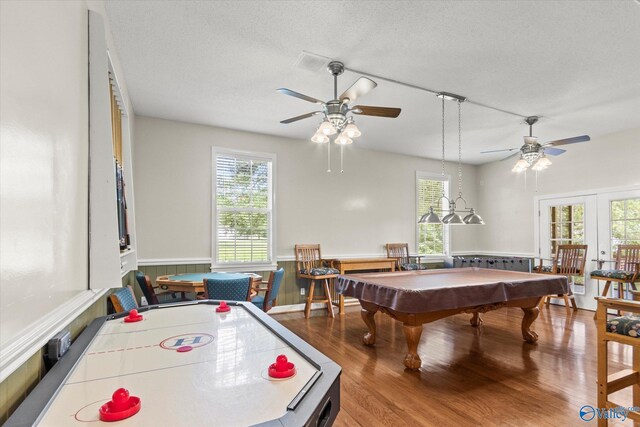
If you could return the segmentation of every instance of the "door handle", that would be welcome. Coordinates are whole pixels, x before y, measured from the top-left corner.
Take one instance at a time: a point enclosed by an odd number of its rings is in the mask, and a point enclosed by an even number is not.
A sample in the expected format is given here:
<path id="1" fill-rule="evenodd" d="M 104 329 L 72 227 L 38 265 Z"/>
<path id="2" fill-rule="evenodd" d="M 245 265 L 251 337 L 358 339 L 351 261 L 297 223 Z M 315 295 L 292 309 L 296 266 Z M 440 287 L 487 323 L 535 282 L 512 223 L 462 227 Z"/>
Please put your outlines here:
<path id="1" fill-rule="evenodd" d="M 599 252 L 603 255 L 607 253 L 604 251 Z"/>

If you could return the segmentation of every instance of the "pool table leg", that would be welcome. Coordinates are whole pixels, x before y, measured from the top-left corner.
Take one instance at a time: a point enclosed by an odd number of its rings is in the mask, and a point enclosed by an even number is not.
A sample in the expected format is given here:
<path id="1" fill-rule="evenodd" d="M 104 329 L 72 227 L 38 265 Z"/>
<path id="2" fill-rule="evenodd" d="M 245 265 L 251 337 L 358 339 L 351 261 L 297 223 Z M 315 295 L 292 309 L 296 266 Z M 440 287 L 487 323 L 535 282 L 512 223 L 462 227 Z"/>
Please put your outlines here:
<path id="1" fill-rule="evenodd" d="M 530 328 L 532 324 L 538 316 L 540 311 L 537 305 L 532 307 L 522 307 L 524 314 L 522 322 L 522 332 L 523 338 L 526 342 L 530 343 L 534 343 L 538 341 L 538 336 L 536 332 L 532 331 Z"/>
<path id="2" fill-rule="evenodd" d="M 368 333 L 365 334 L 363 338 L 363 344 L 370 346 L 375 344 L 376 336 L 376 326 L 374 316 L 378 310 L 377 306 L 361 302 L 362 307 L 361 312 L 361 316 L 368 329 Z"/>
<path id="3" fill-rule="evenodd" d="M 470 324 L 475 327 L 476 327 L 480 326 L 483 322 L 479 312 L 475 312 L 470 320 Z"/>
<path id="4" fill-rule="evenodd" d="M 421 364 L 421 359 L 417 353 L 417 349 L 423 329 L 422 325 L 413 325 L 403 324 L 403 327 L 407 343 L 408 352 L 404 360 L 404 365 L 409 369 L 416 370 L 420 368 Z"/>

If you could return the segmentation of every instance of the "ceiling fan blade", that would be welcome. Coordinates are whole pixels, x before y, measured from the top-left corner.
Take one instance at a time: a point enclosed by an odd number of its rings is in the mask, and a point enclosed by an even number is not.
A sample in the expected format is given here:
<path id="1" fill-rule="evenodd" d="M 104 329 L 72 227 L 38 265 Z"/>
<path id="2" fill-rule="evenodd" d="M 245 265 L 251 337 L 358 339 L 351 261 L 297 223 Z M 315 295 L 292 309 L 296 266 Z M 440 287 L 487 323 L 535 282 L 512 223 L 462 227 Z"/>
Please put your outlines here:
<path id="1" fill-rule="evenodd" d="M 400 108 L 371 106 L 357 105 L 351 111 L 355 114 L 372 116 L 383 117 L 395 118 L 399 116 L 401 110 Z"/>
<path id="2" fill-rule="evenodd" d="M 521 152 L 516 152 L 509 156 L 502 159 L 501 160 L 501 161 L 505 161 L 515 157 L 519 155 L 520 153 Z"/>
<path id="3" fill-rule="evenodd" d="M 583 136 L 579 136 L 565 139 L 552 141 L 547 143 L 543 144 L 543 147 L 555 146 L 559 146 L 564 145 L 576 143 L 589 141 L 590 137 L 587 135 L 581 135 Z"/>
<path id="4" fill-rule="evenodd" d="M 277 89 L 277 91 L 283 94 L 298 98 L 306 101 L 322 105 L 324 104 L 324 102 L 315 98 L 290 90 L 286 88 L 281 88 Z"/>
<path id="5" fill-rule="evenodd" d="M 318 110 L 317 112 L 313 112 L 298 116 L 287 119 L 280 121 L 280 123 L 285 124 L 291 123 L 300 120 L 308 118 L 314 116 L 318 114 L 322 114 Z"/>
<path id="6" fill-rule="evenodd" d="M 544 153 L 550 155 L 556 156 L 562 154 L 566 152 L 566 150 L 549 147 L 544 147 Z"/>
<path id="7" fill-rule="evenodd" d="M 520 150 L 520 148 L 510 148 L 508 149 L 493 150 L 485 151 L 481 152 L 481 154 L 492 153 L 500 152 L 504 152 L 507 151 L 507 152 L 516 150 Z"/>
<path id="8" fill-rule="evenodd" d="M 370 79 L 366 77 L 360 77 L 356 82 L 343 93 L 340 95 L 339 100 L 343 101 L 346 97 L 351 101 L 355 101 L 357 98 L 366 94 L 377 86 L 377 83 Z"/>

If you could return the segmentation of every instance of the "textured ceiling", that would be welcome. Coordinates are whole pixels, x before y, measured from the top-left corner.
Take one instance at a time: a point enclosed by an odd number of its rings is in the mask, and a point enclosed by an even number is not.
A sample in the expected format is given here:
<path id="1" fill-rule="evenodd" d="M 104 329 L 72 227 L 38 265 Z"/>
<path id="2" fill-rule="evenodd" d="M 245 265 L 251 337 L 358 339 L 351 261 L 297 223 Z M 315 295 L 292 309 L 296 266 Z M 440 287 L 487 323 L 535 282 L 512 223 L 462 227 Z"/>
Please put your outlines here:
<path id="1" fill-rule="evenodd" d="M 457 93 L 479 102 L 521 114 L 543 116 L 533 133 L 544 141 L 585 134 L 598 135 L 640 126 L 640 5 L 637 1 L 470 1 L 462 2 L 340 1 L 252 1 L 108 2 L 106 7 L 114 38 L 136 114 L 309 140 L 317 124 L 318 117 L 283 126 L 280 120 L 315 110 L 316 105 L 275 92 L 282 86 L 326 101 L 332 97 L 332 77 L 325 71 L 312 72 L 292 66 L 303 50 L 343 61 L 347 67 L 437 90 Z M 360 117 L 355 118 L 363 134 L 356 142 L 361 147 L 439 159 L 441 134 L 440 100 L 430 94 L 380 80 L 377 87 L 357 103 L 403 108 L 399 119 Z M 498 159 L 505 155 L 486 155 L 479 151 L 520 146 L 527 129 L 520 118 L 467 103 L 462 105 L 463 162 L 478 164 Z M 457 129 L 456 104 L 447 102 L 447 159 L 457 159 Z M 359 76 L 347 71 L 338 80 L 340 93 Z"/>

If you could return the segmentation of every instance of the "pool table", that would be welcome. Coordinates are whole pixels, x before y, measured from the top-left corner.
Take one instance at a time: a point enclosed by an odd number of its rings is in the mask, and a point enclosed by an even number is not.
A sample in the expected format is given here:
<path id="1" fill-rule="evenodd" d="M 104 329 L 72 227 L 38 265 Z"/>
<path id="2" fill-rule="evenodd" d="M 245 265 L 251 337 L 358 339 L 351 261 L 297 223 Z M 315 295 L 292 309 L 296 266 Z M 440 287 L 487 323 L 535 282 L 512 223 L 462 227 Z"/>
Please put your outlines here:
<path id="1" fill-rule="evenodd" d="M 565 276 L 545 275 L 511 271 L 484 269 L 473 267 L 430 270 L 356 274 L 338 276 L 336 288 L 339 293 L 359 299 L 362 308 L 361 316 L 368 329 L 363 339 L 364 345 L 374 345 L 376 338 L 375 312 L 380 311 L 403 323 L 408 352 L 404 359 L 404 365 L 411 370 L 419 369 L 422 363 L 417 351 L 422 332 L 422 325 L 460 313 L 472 313 L 471 324 L 478 327 L 481 323 L 481 313 L 505 307 L 520 307 L 524 313 L 521 325 L 522 335 L 526 342 L 535 343 L 539 337 L 530 327 L 539 314 L 538 305 L 543 297 L 547 295 L 571 293 Z"/>

